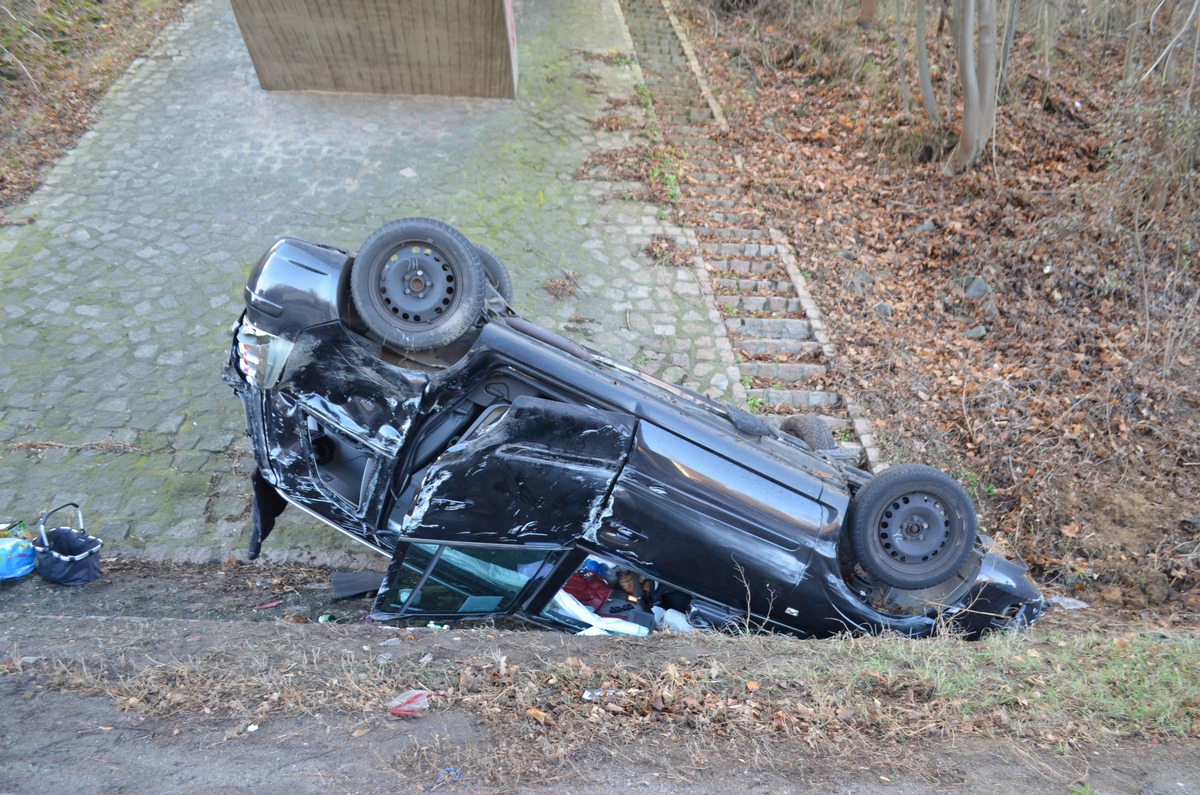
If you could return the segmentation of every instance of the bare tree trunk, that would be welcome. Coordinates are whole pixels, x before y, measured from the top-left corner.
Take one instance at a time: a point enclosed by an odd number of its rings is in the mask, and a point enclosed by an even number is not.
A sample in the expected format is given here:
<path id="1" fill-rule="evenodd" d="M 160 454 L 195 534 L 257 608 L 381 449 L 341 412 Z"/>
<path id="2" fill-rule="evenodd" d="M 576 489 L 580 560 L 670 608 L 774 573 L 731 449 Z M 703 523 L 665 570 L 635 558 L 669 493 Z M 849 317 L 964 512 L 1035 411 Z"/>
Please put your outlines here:
<path id="1" fill-rule="evenodd" d="M 1019 12 L 1019 0 L 1009 0 L 1009 11 L 1006 24 L 1004 40 L 997 83 L 998 87 L 998 97 L 1003 98 L 1007 91 L 1008 66 L 1010 54 L 1015 37 L 1015 33 Z"/>
<path id="2" fill-rule="evenodd" d="M 928 120 L 940 126 L 942 122 L 933 88 L 928 54 L 926 8 L 926 0 L 917 0 L 917 32 L 916 43 L 918 62 L 920 87 L 924 108 Z"/>
<path id="3" fill-rule="evenodd" d="M 951 25 L 958 65 L 959 78 L 963 99 L 963 117 L 960 138 L 944 168 L 948 175 L 961 174 L 972 165 L 982 146 L 979 142 L 982 118 L 980 112 L 980 92 L 975 65 L 974 37 L 975 19 L 975 0 L 954 0 L 953 5 Z"/>
<path id="4" fill-rule="evenodd" d="M 878 0 L 862 0 L 861 8 L 857 23 L 861 27 L 870 27 L 874 22 L 878 9 Z"/>
<path id="5" fill-rule="evenodd" d="M 956 55 L 958 47 L 957 34 L 957 27 L 950 23 L 951 7 L 953 0 L 941 0 L 941 9 L 937 34 L 938 39 L 948 23 L 951 36 L 951 51 L 955 57 L 947 57 L 947 64 L 944 94 L 945 102 L 945 117 L 948 120 L 954 117 L 954 91 L 953 87 L 956 81 L 958 64 Z"/>
<path id="6" fill-rule="evenodd" d="M 1126 49 L 1124 65 L 1124 80 L 1126 84 L 1131 84 L 1135 81 L 1138 68 L 1138 60 L 1137 55 L 1140 45 L 1144 13 L 1144 0 L 1133 0 L 1134 10 L 1134 21 L 1128 28 L 1126 40 Z"/>
<path id="7" fill-rule="evenodd" d="M 944 167 L 944 172 L 949 175 L 958 175 L 971 168 L 982 153 L 994 127 L 996 103 L 996 0 L 954 0 L 955 17 L 952 21 L 963 100 L 962 130 L 958 143 Z"/>
<path id="8" fill-rule="evenodd" d="M 907 72 L 903 30 L 902 0 L 895 0 L 895 14 L 896 12 L 898 64 L 902 112 L 905 118 L 911 118 L 911 107 L 907 77 Z"/>
<path id="9" fill-rule="evenodd" d="M 1042 27 L 1043 66 L 1042 73 L 1042 102 L 1044 105 L 1048 97 L 1052 73 L 1053 57 L 1057 34 L 1060 0 L 1042 0 L 1042 13 L 1041 17 Z"/>
<path id="10" fill-rule="evenodd" d="M 983 116 L 979 151 L 980 153 L 995 130 L 998 92 L 997 83 L 997 44 L 996 40 L 997 20 L 997 0 L 979 0 L 979 11 L 977 70 Z"/>

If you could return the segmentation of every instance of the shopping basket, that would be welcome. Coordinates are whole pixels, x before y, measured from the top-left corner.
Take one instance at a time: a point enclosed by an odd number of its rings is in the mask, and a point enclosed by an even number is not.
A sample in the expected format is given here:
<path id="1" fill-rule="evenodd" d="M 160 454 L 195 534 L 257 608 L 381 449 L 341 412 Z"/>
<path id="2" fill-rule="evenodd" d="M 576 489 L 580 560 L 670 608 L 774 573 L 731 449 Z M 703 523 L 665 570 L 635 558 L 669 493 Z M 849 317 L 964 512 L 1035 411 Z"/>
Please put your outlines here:
<path id="1" fill-rule="evenodd" d="M 82 512 L 76 503 L 67 503 L 44 514 L 39 521 L 39 534 L 32 540 L 36 562 L 36 570 L 40 576 L 49 581 L 64 585 L 81 585 L 97 579 L 101 573 L 99 550 L 102 546 L 102 540 L 88 534 L 84 528 Z M 51 515 L 68 508 L 75 508 L 77 527 L 66 526 L 46 530 L 45 526 Z"/>

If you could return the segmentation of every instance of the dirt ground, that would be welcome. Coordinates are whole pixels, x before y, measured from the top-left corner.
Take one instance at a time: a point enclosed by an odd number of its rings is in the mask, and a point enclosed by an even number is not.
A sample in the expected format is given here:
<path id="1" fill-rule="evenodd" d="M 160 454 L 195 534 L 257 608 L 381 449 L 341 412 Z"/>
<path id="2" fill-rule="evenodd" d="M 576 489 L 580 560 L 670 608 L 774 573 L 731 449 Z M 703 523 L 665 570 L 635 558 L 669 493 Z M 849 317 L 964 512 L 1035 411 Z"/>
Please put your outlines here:
<path id="1" fill-rule="evenodd" d="M 571 664 L 644 671 L 715 653 L 706 637 L 657 636 L 646 639 L 580 638 L 507 625 L 399 628 L 365 623 L 367 599 L 333 601 L 326 570 L 233 562 L 203 567 L 106 560 L 103 579 L 71 590 L 46 584 L 35 576 L 0 583 L 0 714 L 5 715 L 0 793 L 65 792 L 236 793 L 240 792 L 347 793 L 457 791 L 476 793 L 573 792 L 657 792 L 1006 793 L 1062 793 L 1200 793 L 1200 742 L 1121 738 L 1098 746 L 1046 737 L 921 735 L 874 753 L 848 736 L 844 746 L 798 747 L 743 733 L 701 737 L 671 728 L 634 734 L 626 744 L 557 732 L 549 716 L 500 704 L 435 699 L 429 711 L 415 718 L 391 718 L 386 704 L 407 687 L 439 688 L 454 672 Z M 1090 549 L 1082 532 L 1080 557 L 1098 557 L 1109 548 L 1135 548 L 1131 528 L 1151 527 L 1155 541 L 1179 528 L 1156 525 L 1165 517 L 1181 517 L 1194 535 L 1193 502 L 1166 505 L 1136 496 L 1121 502 L 1046 488 L 1046 496 L 1091 517 L 1100 548 Z M 71 100 L 47 130 L 30 133 L 23 157 L 6 159 L 0 178 L 0 208 L 36 187 L 40 171 L 86 128 L 88 103 Z M 1083 595 L 1106 606 L 1081 615 L 1052 610 L 1040 626 L 1102 624 L 1104 611 L 1178 603 L 1161 571 L 1132 588 L 1112 587 Z M 84 71 L 54 59 L 36 79 L 44 93 L 55 76 L 73 78 Z M 11 80 L 12 108 L 50 106 Z M 98 96 L 103 88 L 62 81 L 71 97 Z M 115 75 L 128 60 L 112 56 Z M 805 118 L 836 118 L 824 109 Z"/>
<path id="2" fill-rule="evenodd" d="M 1136 739 L 1089 747 L 982 737 L 915 740 L 889 755 L 829 750 L 803 752 L 746 735 L 702 739 L 671 729 L 640 735 L 637 743 L 615 746 L 555 732 L 555 727 L 530 720 L 515 725 L 503 712 L 446 699 L 415 719 L 391 717 L 385 706 L 405 686 L 435 685 L 445 671 L 561 664 L 607 664 L 637 672 L 713 652 L 705 638 L 664 635 L 643 639 L 581 638 L 517 626 L 398 627 L 365 623 L 368 599 L 333 600 L 326 569 L 239 563 L 197 567 L 111 559 L 101 580 L 74 589 L 48 584 L 36 576 L 0 583 L 0 711 L 6 716 L 5 753 L 0 765 L 0 792 L 377 792 L 453 790 L 475 793 L 652 791 L 656 792 L 798 791 L 928 793 L 1200 793 L 1200 743 Z M 212 666 L 213 698 L 203 694 L 203 666 Z M 1047 623 L 1081 620 L 1063 611 L 1050 612 Z M 289 709 L 272 708 L 281 691 Z M 289 676 L 302 693 L 287 692 Z"/>

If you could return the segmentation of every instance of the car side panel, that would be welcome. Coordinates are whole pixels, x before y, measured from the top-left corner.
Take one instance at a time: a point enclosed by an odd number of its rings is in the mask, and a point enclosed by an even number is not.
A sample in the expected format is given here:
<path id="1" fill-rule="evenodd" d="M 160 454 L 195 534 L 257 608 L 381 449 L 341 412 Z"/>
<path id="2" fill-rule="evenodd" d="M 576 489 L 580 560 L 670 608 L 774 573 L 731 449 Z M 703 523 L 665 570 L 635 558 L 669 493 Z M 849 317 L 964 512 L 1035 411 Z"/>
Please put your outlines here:
<path id="1" fill-rule="evenodd" d="M 397 460 L 410 437 L 426 390 L 422 375 L 386 364 L 350 340 L 338 322 L 307 329 L 298 335 L 280 385 L 266 393 L 248 389 L 243 396 L 252 427 L 257 425 L 268 453 L 260 464 L 264 475 L 290 501 L 372 545 L 389 552 L 394 544 L 377 530 Z M 361 457 L 356 468 L 341 467 L 360 481 L 336 486 L 333 475 L 340 471 L 337 457 Z M 337 438 L 332 460 L 321 464 L 320 437 Z"/>

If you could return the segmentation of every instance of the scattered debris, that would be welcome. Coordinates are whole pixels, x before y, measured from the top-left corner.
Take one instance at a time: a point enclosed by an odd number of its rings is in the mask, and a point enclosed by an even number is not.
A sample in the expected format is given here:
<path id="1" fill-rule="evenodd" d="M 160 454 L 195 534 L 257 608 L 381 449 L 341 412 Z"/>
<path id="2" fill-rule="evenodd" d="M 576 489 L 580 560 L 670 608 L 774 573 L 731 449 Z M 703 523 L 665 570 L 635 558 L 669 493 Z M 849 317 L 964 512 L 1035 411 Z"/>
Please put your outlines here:
<path id="1" fill-rule="evenodd" d="M 1087 602 L 1073 598 L 1056 595 L 1046 598 L 1047 605 L 1055 605 L 1067 610 L 1077 610 L 1091 608 Z"/>
<path id="2" fill-rule="evenodd" d="M 582 692 L 581 697 L 583 701 L 591 701 L 625 695 L 624 691 L 618 691 L 611 689 L 589 689 Z"/>
<path id="3" fill-rule="evenodd" d="M 554 298 L 558 300 L 564 299 L 576 295 L 576 288 L 578 287 L 577 274 L 573 271 L 563 271 L 564 275 L 563 279 L 549 280 L 542 284 L 542 288 Z"/>
<path id="4" fill-rule="evenodd" d="M 403 693 L 391 702 L 388 706 L 389 714 L 400 717 L 417 717 L 430 708 L 430 699 L 444 695 L 440 692 L 418 689 L 413 689 Z"/>

